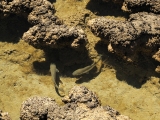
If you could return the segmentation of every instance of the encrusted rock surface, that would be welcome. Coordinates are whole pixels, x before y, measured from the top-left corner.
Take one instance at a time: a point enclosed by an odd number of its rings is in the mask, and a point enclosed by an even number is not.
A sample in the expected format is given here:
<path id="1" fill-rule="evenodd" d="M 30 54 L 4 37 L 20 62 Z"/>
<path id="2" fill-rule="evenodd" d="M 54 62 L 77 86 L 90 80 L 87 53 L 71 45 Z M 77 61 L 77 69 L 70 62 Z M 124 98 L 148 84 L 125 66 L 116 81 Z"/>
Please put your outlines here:
<path id="1" fill-rule="evenodd" d="M 122 115 L 120 115 L 120 113 L 109 106 L 101 107 L 98 99 L 94 92 L 89 91 L 86 87 L 80 86 L 74 86 L 69 93 L 69 95 L 64 97 L 62 101 L 67 104 L 63 105 L 65 106 L 57 106 L 57 105 L 53 99 L 46 97 L 34 97 L 27 99 L 29 100 L 24 101 L 21 108 L 21 112 L 20 116 L 21 120 L 35 119 L 48 120 L 58 120 L 62 119 L 66 120 L 70 119 L 71 120 L 98 120 L 108 120 L 106 119 L 115 120 L 130 120 L 130 118 L 126 116 Z"/>
<path id="2" fill-rule="evenodd" d="M 160 13 L 160 1 L 158 0 L 124 0 L 122 8 L 122 10 L 132 12 L 144 11 L 148 11 L 156 13 Z"/>
<path id="3" fill-rule="evenodd" d="M 160 47 L 159 49 L 153 56 L 153 58 L 159 62 L 160 62 Z"/>
<path id="4" fill-rule="evenodd" d="M 97 107 L 100 103 L 98 100 L 97 96 L 93 92 L 88 90 L 86 87 L 82 86 L 78 87 L 80 86 L 77 86 L 73 88 L 69 93 L 69 95 L 63 98 L 62 101 L 66 103 L 84 103 L 87 107 L 92 108 L 93 108 Z"/>
<path id="5" fill-rule="evenodd" d="M 121 9 L 126 12 L 135 12 L 133 13 L 137 12 L 141 12 L 143 11 L 156 13 L 160 13 L 160 1 L 158 0 L 101 0 L 104 2 L 108 2 L 112 1 L 114 3 L 120 3 L 120 5 L 122 5 Z"/>
<path id="6" fill-rule="evenodd" d="M 133 59 L 137 58 L 132 56 L 135 55 L 139 52 L 143 52 L 144 54 L 151 55 L 157 62 L 160 57 L 160 56 L 156 55 L 160 47 L 160 15 L 157 15 L 152 13 L 142 12 L 138 12 L 140 13 L 131 14 L 128 20 L 124 21 L 121 21 L 109 19 L 102 17 L 97 18 L 93 19 L 88 22 L 88 25 L 94 34 L 102 38 L 102 40 L 108 44 L 108 50 L 117 54 L 123 57 L 124 58 L 125 57 L 130 58 L 127 60 L 135 61 Z"/>
<path id="7" fill-rule="evenodd" d="M 160 63 L 160 47 L 159 50 L 151 57 L 153 58 Z M 160 66 L 159 64 L 155 70 L 157 73 L 160 73 Z M 159 40 L 160 42 L 160 39 Z"/>
<path id="8" fill-rule="evenodd" d="M 11 120 L 10 116 L 9 116 L 8 112 L 2 112 L 0 109 L 0 120 Z"/>
<path id="9" fill-rule="evenodd" d="M 154 70 L 158 73 L 160 73 L 160 66 L 157 66 L 158 67 Z"/>
<path id="10" fill-rule="evenodd" d="M 75 27 L 70 27 L 70 28 L 63 24 L 61 20 L 59 20 L 55 15 L 54 17 L 55 9 L 54 7 L 49 1 L 45 0 L 15 0 L 11 1 L 4 0 L 0 1 L 0 18 L 2 18 L 10 15 L 11 14 L 15 14 L 17 15 L 26 17 L 29 23 L 33 25 L 27 32 L 25 32 L 22 38 L 24 40 L 33 46 L 37 48 L 49 47 L 54 48 L 62 48 L 68 46 L 74 48 L 80 48 L 85 46 L 87 41 L 87 38 L 85 34 L 82 29 Z"/>
<path id="11" fill-rule="evenodd" d="M 54 99 L 53 99 L 46 97 L 32 97 L 34 98 L 30 98 L 22 103 L 20 117 L 21 120 L 26 120 L 31 119 L 29 120 L 37 119 L 41 119 L 45 120 L 48 116 L 46 115 L 51 115 L 48 113 L 52 112 L 57 111 L 59 108 L 57 104 L 55 103 Z"/>
<path id="12" fill-rule="evenodd" d="M 119 43 L 123 45 L 121 46 L 125 46 L 132 43 L 130 42 L 133 41 L 134 41 L 143 34 L 156 35 L 160 35 L 160 15 L 152 14 L 153 13 L 139 12 L 141 13 L 131 14 L 129 19 L 126 21 L 120 21 L 109 19 L 102 17 L 96 18 L 89 21 L 88 24 L 94 34 L 101 37 L 108 38 L 109 36 L 109 41 L 114 44 L 118 44 Z M 159 44 L 158 40 L 155 44 Z"/>

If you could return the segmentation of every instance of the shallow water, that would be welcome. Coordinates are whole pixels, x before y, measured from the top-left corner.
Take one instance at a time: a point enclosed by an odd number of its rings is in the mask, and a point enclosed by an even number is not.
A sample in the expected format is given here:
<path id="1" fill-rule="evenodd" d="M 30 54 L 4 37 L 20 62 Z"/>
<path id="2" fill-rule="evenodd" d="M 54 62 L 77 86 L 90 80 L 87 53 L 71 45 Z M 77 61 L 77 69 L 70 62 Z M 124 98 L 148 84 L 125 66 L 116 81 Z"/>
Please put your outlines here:
<path id="1" fill-rule="evenodd" d="M 95 76 L 92 72 L 82 78 L 69 77 L 68 75 L 61 74 L 60 78 L 63 83 L 63 87 L 65 91 L 65 95 L 75 85 L 83 85 L 96 93 L 101 101 L 102 105 L 109 105 L 117 110 L 122 114 L 126 115 L 133 119 L 149 120 L 156 120 L 160 119 L 160 114 L 158 114 L 160 110 L 160 79 L 158 75 L 151 73 L 154 72 L 149 69 L 151 64 L 149 62 L 146 67 L 146 68 L 129 65 L 127 65 L 120 60 L 106 52 L 104 59 L 106 59 L 105 64 L 103 61 L 103 67 L 100 73 Z M 19 119 L 21 103 L 28 98 L 35 95 L 51 97 L 55 99 L 58 104 L 62 105 L 61 98 L 57 94 L 50 76 L 49 71 L 45 74 L 38 74 L 35 70 L 33 66 L 35 61 L 41 62 L 45 62 L 45 57 L 43 51 L 34 48 L 23 41 L 19 39 L 15 42 L 10 42 L 7 38 L 0 40 L 0 47 L 0 110 L 9 112 L 13 120 L 17 120 Z M 120 11 L 118 15 L 118 9 L 113 9 L 109 12 L 105 11 L 103 15 L 103 7 L 100 9 L 92 9 L 93 3 L 90 2 L 88 3 L 89 0 L 83 0 L 79 1 L 73 0 L 57 0 L 54 4 L 57 10 L 56 14 L 60 19 L 64 20 L 64 23 L 72 26 L 77 25 L 81 26 L 85 31 L 87 35 L 89 42 L 88 51 L 89 49 L 90 56 L 94 56 L 98 54 L 97 50 L 93 48 L 95 48 L 95 44 L 98 42 L 99 38 L 95 37 L 86 26 L 87 20 L 102 15 L 106 17 L 110 17 L 121 20 L 125 20 L 125 15 Z M 106 50 L 105 45 L 99 50 L 101 51 Z M 100 63 L 96 66 L 98 67 L 102 64 Z M 144 78 L 146 82 L 142 83 Z M 147 74 L 150 76 L 146 78 Z"/>
<path id="2" fill-rule="evenodd" d="M 160 109 L 160 104 L 159 86 L 158 81 L 159 83 L 159 78 L 153 77 L 145 83 L 142 87 L 138 89 L 132 86 L 121 80 L 117 79 L 115 69 L 105 67 L 99 75 L 94 78 L 90 80 L 91 75 L 84 77 L 83 81 L 75 81 L 79 78 L 73 78 L 61 76 L 60 78 L 63 83 L 63 87 L 66 95 L 70 89 L 75 85 L 83 85 L 87 87 L 96 93 L 101 101 L 102 105 L 109 105 L 114 108 L 121 112 L 121 114 L 127 115 L 131 117 L 132 119 L 136 119 L 140 118 L 144 120 L 148 119 L 148 118 L 152 119 L 156 119 L 160 118 L 160 116 L 158 113 Z M 3 111 L 8 111 L 13 119 L 18 119 L 21 103 L 29 97 L 36 95 L 52 97 L 58 102 L 56 103 L 62 104 L 61 99 L 55 91 L 53 83 L 50 75 L 40 75 L 33 72 L 31 67 L 30 72 L 23 70 L 23 62 L 18 64 L 9 60 L 5 60 L 1 56 L 0 63 L 1 64 L 0 71 L 0 97 L 1 95 L 0 102 L 0 106 Z M 28 66 L 32 66 L 32 62 L 30 60 L 28 65 Z M 17 44 L 12 45 L 17 47 Z M 21 51 L 22 54 L 25 51 Z M 26 47 L 31 47 L 30 45 Z M 3 44 L 5 43 L 1 43 L 1 45 Z M 24 61 L 24 63 L 28 61 Z"/>

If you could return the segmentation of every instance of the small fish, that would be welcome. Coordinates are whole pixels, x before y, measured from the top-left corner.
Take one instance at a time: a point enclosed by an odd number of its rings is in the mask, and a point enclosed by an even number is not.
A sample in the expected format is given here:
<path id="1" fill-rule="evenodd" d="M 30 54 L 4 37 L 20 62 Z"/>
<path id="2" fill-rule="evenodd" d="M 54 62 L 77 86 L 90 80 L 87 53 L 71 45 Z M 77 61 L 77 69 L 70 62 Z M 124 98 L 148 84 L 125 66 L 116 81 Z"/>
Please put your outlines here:
<path id="1" fill-rule="evenodd" d="M 103 55 L 99 55 L 99 57 L 98 61 L 97 61 L 90 65 L 83 68 L 78 69 L 73 72 L 72 75 L 74 76 L 78 76 L 89 72 L 90 70 L 94 68 L 97 63 L 101 60 L 102 56 Z"/>
<path id="2" fill-rule="evenodd" d="M 55 63 L 51 63 L 50 66 L 50 70 L 53 82 L 54 82 L 54 84 L 58 91 L 59 90 L 63 92 L 64 92 L 64 90 L 59 88 L 59 87 L 56 82 L 57 76 L 56 77 L 57 73 L 58 72 L 59 72 L 56 67 Z"/>

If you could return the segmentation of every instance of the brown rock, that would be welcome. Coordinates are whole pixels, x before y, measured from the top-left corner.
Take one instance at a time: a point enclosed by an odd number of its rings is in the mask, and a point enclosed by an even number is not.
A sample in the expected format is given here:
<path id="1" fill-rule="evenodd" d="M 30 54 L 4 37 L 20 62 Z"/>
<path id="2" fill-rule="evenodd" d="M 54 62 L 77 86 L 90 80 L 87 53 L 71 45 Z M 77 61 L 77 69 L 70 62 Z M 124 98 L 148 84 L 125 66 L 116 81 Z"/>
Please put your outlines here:
<path id="1" fill-rule="evenodd" d="M 124 0 L 122 8 L 122 10 L 129 12 L 135 12 L 144 11 L 148 11 L 156 13 L 160 13 L 160 1 L 158 0 Z"/>
<path id="2" fill-rule="evenodd" d="M 0 120 L 11 120 L 10 116 L 9 116 L 8 112 L 2 112 L 0 109 Z"/>
<path id="3" fill-rule="evenodd" d="M 131 14 L 128 20 L 124 21 L 120 21 L 112 19 L 108 19 L 103 17 L 96 18 L 89 21 L 88 25 L 93 33 L 97 36 L 101 37 L 103 42 L 108 45 L 108 51 L 116 54 L 120 56 L 127 61 L 131 61 L 132 62 L 136 61 L 136 57 L 139 53 L 140 52 L 143 54 L 150 56 L 156 60 L 159 61 L 159 57 L 158 56 L 159 52 L 156 50 L 160 49 L 160 15 L 144 12 L 138 12 L 140 13 Z"/>
<path id="4" fill-rule="evenodd" d="M 63 22 L 57 18 L 54 14 L 55 13 L 55 9 L 54 7 L 49 1 L 45 0 L 14 0 L 9 2 L 7 1 L 0 1 L 0 17 L 2 18 L 11 14 L 15 14 L 19 16 L 23 16 L 23 17 L 27 18 L 28 22 L 33 25 L 27 32 L 25 32 L 22 38 L 24 40 L 31 45 L 37 48 L 42 48 L 46 47 L 57 48 L 70 47 L 76 49 L 85 47 L 87 40 L 87 38 L 83 30 L 79 28 L 75 27 L 70 27 L 70 28 L 63 24 Z"/>
<path id="5" fill-rule="evenodd" d="M 57 106 L 57 105 L 53 99 L 46 97 L 36 97 L 30 98 L 22 103 L 21 112 L 20 116 L 21 120 L 35 119 L 48 120 L 62 120 L 60 119 L 69 120 L 67 119 L 74 120 L 99 120 L 108 120 L 106 119 L 115 120 L 115 119 L 122 120 L 131 120 L 130 118 L 126 116 L 120 115 L 120 113 L 109 106 L 104 107 L 100 106 L 100 104 L 97 96 L 93 92 L 88 90 L 86 87 L 80 86 L 74 86 L 69 93 L 69 95 L 64 97 L 62 101 L 64 101 L 66 104 L 63 106 Z"/>

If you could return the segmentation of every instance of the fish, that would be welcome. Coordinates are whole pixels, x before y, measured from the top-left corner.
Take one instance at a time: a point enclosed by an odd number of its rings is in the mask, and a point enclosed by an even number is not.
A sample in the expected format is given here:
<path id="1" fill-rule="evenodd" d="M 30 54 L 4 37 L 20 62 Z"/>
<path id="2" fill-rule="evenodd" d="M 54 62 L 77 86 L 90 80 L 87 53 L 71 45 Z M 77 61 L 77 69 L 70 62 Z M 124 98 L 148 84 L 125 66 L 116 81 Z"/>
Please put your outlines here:
<path id="1" fill-rule="evenodd" d="M 61 91 L 64 92 L 64 90 L 60 88 L 59 87 L 56 82 L 57 76 L 58 71 L 59 72 L 57 68 L 56 69 L 56 64 L 55 63 L 51 63 L 50 66 L 50 70 L 52 79 L 54 83 L 56 89 Z"/>
<path id="2" fill-rule="evenodd" d="M 75 76 L 79 76 L 87 73 L 94 68 L 97 63 L 102 59 L 102 55 L 99 55 L 99 57 L 97 61 L 92 63 L 92 64 L 83 68 L 78 69 L 73 72 L 72 75 Z"/>

